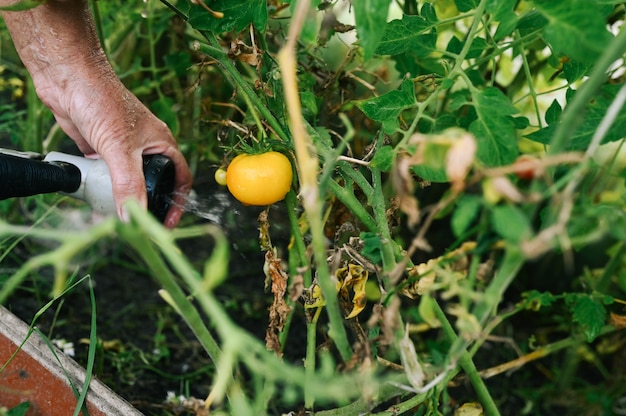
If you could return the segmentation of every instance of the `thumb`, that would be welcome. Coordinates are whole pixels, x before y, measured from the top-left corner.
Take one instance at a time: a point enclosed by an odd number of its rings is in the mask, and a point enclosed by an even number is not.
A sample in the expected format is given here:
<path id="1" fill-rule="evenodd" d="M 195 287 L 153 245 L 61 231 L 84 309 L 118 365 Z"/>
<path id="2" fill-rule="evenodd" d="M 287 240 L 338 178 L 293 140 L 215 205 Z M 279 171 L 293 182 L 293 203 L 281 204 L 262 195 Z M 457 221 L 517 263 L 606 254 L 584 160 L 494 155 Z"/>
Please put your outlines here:
<path id="1" fill-rule="evenodd" d="M 124 203 L 130 199 L 136 200 L 143 209 L 147 209 L 147 194 L 143 170 L 143 161 L 140 153 L 133 155 L 126 154 L 104 157 L 110 172 L 113 193 L 116 207 L 119 218 L 125 221 L 129 221 L 128 214 L 124 208 Z"/>

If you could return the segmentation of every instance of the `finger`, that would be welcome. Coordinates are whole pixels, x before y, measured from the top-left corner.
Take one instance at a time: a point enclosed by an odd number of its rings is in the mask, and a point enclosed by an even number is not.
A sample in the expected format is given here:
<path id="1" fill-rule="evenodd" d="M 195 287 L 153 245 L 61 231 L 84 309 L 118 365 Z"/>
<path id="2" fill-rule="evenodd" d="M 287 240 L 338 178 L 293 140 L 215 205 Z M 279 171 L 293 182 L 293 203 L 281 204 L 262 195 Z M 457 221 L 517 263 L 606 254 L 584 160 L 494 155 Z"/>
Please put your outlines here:
<path id="1" fill-rule="evenodd" d="M 63 117 L 57 116 L 55 113 L 55 118 L 59 126 L 75 143 L 79 149 L 84 155 L 88 156 L 95 155 L 96 153 L 89 143 L 85 139 L 78 128 L 69 120 Z"/>
<path id="2" fill-rule="evenodd" d="M 191 189 L 193 177 L 186 161 L 182 155 L 177 149 L 164 152 L 163 154 L 171 159 L 175 167 L 175 188 L 173 194 L 173 203 L 168 213 L 164 222 L 164 225 L 169 228 L 175 227 L 178 223 L 184 212 L 183 208 L 185 204 L 185 200 Z"/>
<path id="3" fill-rule="evenodd" d="M 111 155 L 102 155 L 109 168 L 111 179 L 113 193 L 116 207 L 119 218 L 125 221 L 129 220 L 128 214 L 124 208 L 124 204 L 131 199 L 136 200 L 143 209 L 147 209 L 147 194 L 143 170 L 143 163 L 141 155 L 138 151 L 131 154 L 118 153 Z"/>

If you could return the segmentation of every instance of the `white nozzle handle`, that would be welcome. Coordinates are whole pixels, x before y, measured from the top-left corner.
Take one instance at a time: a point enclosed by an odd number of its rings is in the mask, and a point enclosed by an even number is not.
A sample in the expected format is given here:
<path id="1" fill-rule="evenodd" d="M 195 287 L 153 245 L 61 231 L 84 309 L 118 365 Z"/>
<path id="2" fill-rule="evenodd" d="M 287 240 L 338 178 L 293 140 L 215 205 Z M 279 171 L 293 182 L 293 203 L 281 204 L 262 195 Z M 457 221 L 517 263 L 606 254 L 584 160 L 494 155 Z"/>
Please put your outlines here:
<path id="1" fill-rule="evenodd" d="M 109 168 L 103 159 L 90 159 L 58 152 L 50 152 L 45 156 L 44 161 L 51 162 L 64 162 L 77 166 L 81 172 L 81 183 L 78 189 L 72 193 L 65 193 L 65 195 L 85 201 L 95 210 L 101 213 L 108 214 L 115 214 L 116 210 Z"/>

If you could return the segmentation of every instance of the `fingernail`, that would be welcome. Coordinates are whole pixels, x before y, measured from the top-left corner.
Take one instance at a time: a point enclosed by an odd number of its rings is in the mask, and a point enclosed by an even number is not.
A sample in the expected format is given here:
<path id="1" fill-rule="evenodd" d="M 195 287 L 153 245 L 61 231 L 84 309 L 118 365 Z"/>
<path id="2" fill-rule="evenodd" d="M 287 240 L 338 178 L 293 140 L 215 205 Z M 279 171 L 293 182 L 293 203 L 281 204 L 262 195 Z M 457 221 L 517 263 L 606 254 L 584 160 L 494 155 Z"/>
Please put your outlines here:
<path id="1" fill-rule="evenodd" d="M 175 210 L 170 212 L 165 222 L 165 227 L 169 228 L 173 228 L 177 225 L 180 220 L 182 216 L 182 211 L 178 210 Z"/>

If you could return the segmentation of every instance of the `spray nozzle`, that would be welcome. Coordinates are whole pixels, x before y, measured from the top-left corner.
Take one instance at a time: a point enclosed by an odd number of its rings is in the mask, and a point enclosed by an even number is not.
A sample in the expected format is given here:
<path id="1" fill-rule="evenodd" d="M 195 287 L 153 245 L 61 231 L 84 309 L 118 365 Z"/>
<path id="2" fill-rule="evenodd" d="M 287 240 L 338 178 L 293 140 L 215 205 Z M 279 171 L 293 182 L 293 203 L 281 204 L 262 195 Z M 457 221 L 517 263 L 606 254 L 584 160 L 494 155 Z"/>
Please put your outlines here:
<path id="1" fill-rule="evenodd" d="M 109 168 L 103 159 L 91 159 L 52 151 L 42 159 L 29 152 L 17 152 L 0 149 L 0 200 L 4 199 L 45 193 L 58 192 L 85 201 L 96 211 L 107 214 L 116 213 Z M 171 196 L 175 183 L 175 169 L 170 159 L 162 155 L 146 155 L 142 158 L 148 199 L 148 210 L 162 223 L 170 207 Z"/>

